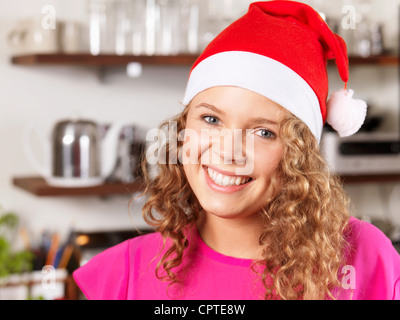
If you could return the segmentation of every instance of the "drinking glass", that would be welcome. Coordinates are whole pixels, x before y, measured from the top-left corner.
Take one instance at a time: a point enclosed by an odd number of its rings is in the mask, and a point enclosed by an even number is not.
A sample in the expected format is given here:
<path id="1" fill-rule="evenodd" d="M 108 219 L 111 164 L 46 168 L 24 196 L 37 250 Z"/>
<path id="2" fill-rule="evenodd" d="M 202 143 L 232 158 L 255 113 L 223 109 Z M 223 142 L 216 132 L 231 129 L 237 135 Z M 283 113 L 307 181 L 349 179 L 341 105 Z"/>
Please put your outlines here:
<path id="1" fill-rule="evenodd" d="M 128 49 L 130 45 L 130 38 L 129 36 L 131 27 L 131 23 L 130 8 L 132 1 L 130 0 L 116 0 L 113 5 L 113 10 L 110 14 L 114 15 L 115 27 L 115 38 L 114 36 L 115 42 L 114 44 L 115 48 L 115 53 L 118 55 L 122 55 L 127 54 Z"/>
<path id="2" fill-rule="evenodd" d="M 113 0 L 88 0 L 89 22 L 89 45 L 90 53 L 94 55 L 98 55 L 104 53 L 111 53 L 113 50 L 113 38 L 114 23 L 112 15 Z"/>
<path id="3" fill-rule="evenodd" d="M 130 28 L 129 32 L 130 44 L 129 52 L 135 55 L 141 55 L 146 53 L 146 28 L 147 6 L 147 0 L 130 0 L 128 11 L 129 18 L 130 22 Z"/>
<path id="4" fill-rule="evenodd" d="M 199 27 L 200 13 L 200 7 L 199 0 L 182 0 L 180 7 L 179 23 L 180 27 L 177 33 L 180 39 L 180 53 L 184 53 L 195 54 L 200 51 Z"/>

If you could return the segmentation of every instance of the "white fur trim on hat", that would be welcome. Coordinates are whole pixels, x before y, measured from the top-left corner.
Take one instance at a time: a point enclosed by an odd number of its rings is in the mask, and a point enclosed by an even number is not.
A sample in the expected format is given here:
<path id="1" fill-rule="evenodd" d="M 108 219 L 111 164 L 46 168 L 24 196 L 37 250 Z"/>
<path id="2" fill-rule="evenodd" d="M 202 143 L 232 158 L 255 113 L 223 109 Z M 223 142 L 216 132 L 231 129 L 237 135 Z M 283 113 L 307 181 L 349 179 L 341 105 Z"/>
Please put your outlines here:
<path id="1" fill-rule="evenodd" d="M 294 71 L 281 63 L 265 56 L 249 52 L 239 51 L 228 51 L 213 55 L 200 62 L 192 71 L 187 86 L 183 102 L 184 105 L 188 105 L 195 95 L 209 88 L 219 86 L 235 86 L 250 90 L 266 97 L 277 103 L 292 113 L 300 119 L 307 125 L 318 141 L 320 141 L 323 125 L 323 121 L 317 96 L 307 82 Z"/>

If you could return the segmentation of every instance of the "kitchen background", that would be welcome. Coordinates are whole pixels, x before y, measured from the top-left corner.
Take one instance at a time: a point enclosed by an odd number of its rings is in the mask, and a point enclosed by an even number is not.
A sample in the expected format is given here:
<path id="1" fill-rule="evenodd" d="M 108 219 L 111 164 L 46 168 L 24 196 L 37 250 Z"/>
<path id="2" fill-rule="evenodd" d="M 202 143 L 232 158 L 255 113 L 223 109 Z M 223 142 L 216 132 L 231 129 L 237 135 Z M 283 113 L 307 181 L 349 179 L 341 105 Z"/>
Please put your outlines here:
<path id="1" fill-rule="evenodd" d="M 92 120 L 102 125 L 110 125 L 124 119 L 135 131 L 135 139 L 142 140 L 147 131 L 181 110 L 180 100 L 183 96 L 191 59 L 205 46 L 215 33 L 247 10 L 250 0 L 181 0 L 143 0 L 119 1 L 113 10 L 108 9 L 108 32 L 114 35 L 105 42 L 103 22 L 98 14 L 103 8 L 99 3 L 112 3 L 112 1 L 58 0 L 0 0 L 0 207 L 1 212 L 14 212 L 19 218 L 20 233 L 12 239 L 12 247 L 16 250 L 40 244 L 46 234 L 52 240 L 56 234 L 58 243 L 66 243 L 72 229 L 80 234 L 145 229 L 140 210 L 143 200 L 134 200 L 128 209 L 130 194 L 108 194 L 103 190 L 97 194 L 40 196 L 20 186 L 27 182 L 26 177 L 39 177 L 24 151 L 23 138 L 27 128 L 33 125 L 49 132 L 58 120 L 78 117 Z M 383 120 L 379 127 L 380 132 L 398 132 L 400 116 L 398 62 L 400 0 L 342 1 L 315 1 L 303 1 L 312 5 L 324 14 L 328 22 L 348 41 L 350 55 L 366 59 L 367 63 L 355 63 L 351 65 L 349 87 L 355 90 L 357 97 L 367 100 L 370 107 L 369 115 Z M 388 181 L 384 178 L 344 185 L 354 204 L 354 215 L 377 221 L 389 221 L 394 225 L 400 225 L 400 179 Z M 162 55 L 182 57 L 183 61 L 174 60 L 170 63 L 137 65 L 100 67 L 87 64 L 78 65 L 67 63 L 25 65 L 27 60 L 15 60 L 11 63 L 12 57 L 35 53 L 42 50 L 57 52 L 126 55 Z M 64 35 L 60 45 L 51 42 L 39 47 L 21 43 L 21 30 L 36 30 L 33 21 L 40 21 L 54 11 L 57 21 L 65 24 L 57 30 Z M 158 17 L 140 8 L 140 4 L 159 5 L 162 28 L 157 32 L 155 24 L 142 21 Z M 336 90 L 342 86 L 335 67 L 329 68 L 332 89 Z M 36 134 L 32 133 L 31 140 L 36 156 L 42 161 L 40 145 Z M 351 21 L 351 11 L 341 11 L 348 5 L 355 9 L 356 21 Z M 154 38 L 141 36 L 147 28 L 154 29 Z M 180 25 L 176 24 L 177 19 L 166 19 L 165 17 L 177 17 L 176 7 L 180 6 Z M 15 293 L 0 293 L 0 298 L 13 298 Z M 124 26 L 124 15 L 128 15 L 130 24 Z M 367 58 L 376 55 L 384 58 L 375 60 Z M 129 9 L 117 7 L 122 4 L 130 5 Z M 126 31 L 126 37 L 120 37 L 122 30 Z M 347 23 L 348 28 L 344 29 L 341 22 Z M 100 29 L 93 27 L 100 22 Z M 399 176 L 400 168 L 393 176 Z M 100 30 L 98 36 L 93 30 Z M 52 24 L 50 17 L 46 23 Z"/>

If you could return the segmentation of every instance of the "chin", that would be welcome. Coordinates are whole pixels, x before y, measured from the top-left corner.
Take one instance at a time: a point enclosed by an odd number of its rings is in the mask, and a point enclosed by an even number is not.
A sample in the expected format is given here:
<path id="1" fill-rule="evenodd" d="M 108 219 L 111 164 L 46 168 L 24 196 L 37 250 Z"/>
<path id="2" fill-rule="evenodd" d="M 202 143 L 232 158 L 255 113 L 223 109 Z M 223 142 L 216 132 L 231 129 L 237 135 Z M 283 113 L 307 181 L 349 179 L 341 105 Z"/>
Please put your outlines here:
<path id="1" fill-rule="evenodd" d="M 256 211 L 242 210 L 238 209 L 238 207 L 230 206 L 226 206 L 226 204 L 221 204 L 221 206 L 214 206 L 204 205 L 201 203 L 202 207 L 207 214 L 215 216 L 220 218 L 227 219 L 237 219 L 244 218 L 248 217 L 254 213 Z"/>

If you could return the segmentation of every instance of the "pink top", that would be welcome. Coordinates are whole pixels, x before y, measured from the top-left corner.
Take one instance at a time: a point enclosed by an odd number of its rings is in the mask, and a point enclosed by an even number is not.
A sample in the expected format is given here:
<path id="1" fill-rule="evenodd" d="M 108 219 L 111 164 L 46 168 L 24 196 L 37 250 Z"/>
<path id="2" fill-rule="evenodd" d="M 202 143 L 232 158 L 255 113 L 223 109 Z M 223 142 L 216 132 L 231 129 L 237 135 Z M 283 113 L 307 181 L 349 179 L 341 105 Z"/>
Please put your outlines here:
<path id="1" fill-rule="evenodd" d="M 108 249 L 94 257 L 86 264 L 74 272 L 73 276 L 76 282 L 88 299 L 137 299 L 156 300 L 160 299 L 225 300 L 250 300 L 263 298 L 263 286 L 258 280 L 256 274 L 251 268 L 252 260 L 229 257 L 214 251 L 203 242 L 195 227 L 193 237 L 189 239 L 190 244 L 185 253 L 183 262 L 186 272 L 184 279 L 183 286 L 173 286 L 167 289 L 169 282 L 159 280 L 155 275 L 155 269 L 160 258 L 159 252 L 162 246 L 162 236 L 158 233 L 153 233 L 128 240 Z M 353 249 L 348 260 L 348 265 L 341 270 L 343 276 L 342 287 L 337 298 L 358 300 L 363 299 L 400 299 L 400 257 L 388 238 L 378 229 L 372 225 L 350 217 L 350 233 L 348 241 L 352 244 Z"/>

